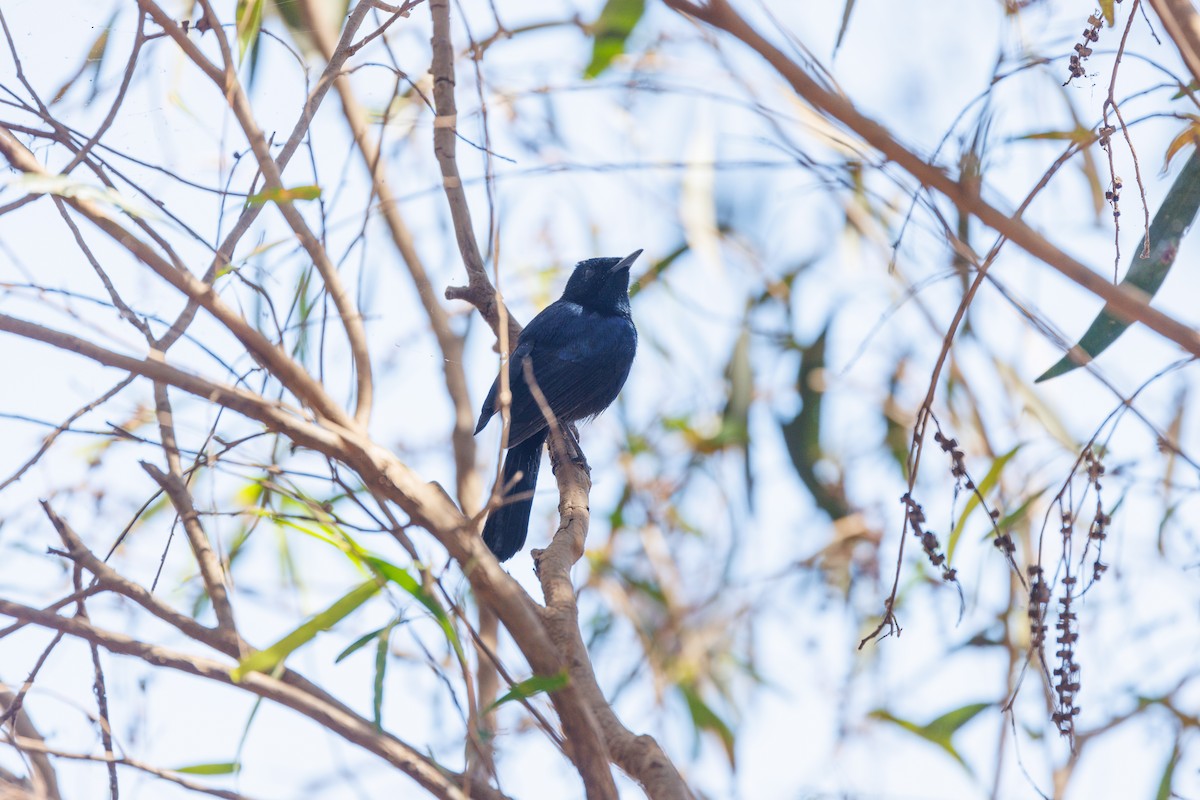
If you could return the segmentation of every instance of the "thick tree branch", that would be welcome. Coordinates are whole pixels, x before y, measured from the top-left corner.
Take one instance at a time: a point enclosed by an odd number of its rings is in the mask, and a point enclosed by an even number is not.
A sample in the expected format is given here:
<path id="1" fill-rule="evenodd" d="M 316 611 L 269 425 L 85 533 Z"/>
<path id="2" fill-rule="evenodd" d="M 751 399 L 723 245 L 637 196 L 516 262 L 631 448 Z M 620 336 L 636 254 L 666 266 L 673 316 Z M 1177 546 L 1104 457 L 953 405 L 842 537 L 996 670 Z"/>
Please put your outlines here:
<path id="1" fill-rule="evenodd" d="M 594 712 L 612 760 L 639 783 L 652 800 L 689 800 L 693 796 L 675 766 L 652 736 L 633 734 L 619 719 L 600 688 L 581 633 L 575 589 L 571 577 L 571 568 L 583 556 L 590 519 L 589 496 L 591 481 L 587 466 L 573 461 L 571 449 L 561 432 L 550 437 L 550 452 L 560 496 L 559 509 L 560 523 L 547 549 L 532 552 L 546 603 L 543 614 L 547 629 L 560 651 L 566 654 L 570 678 Z"/>
<path id="2" fill-rule="evenodd" d="M 175 610 L 137 583 L 124 577 L 93 553 L 68 523 L 59 517 L 47 503 L 42 504 L 66 547 L 65 557 L 92 574 L 98 587 L 127 598 L 190 638 L 234 659 L 240 659 L 252 648 L 233 631 L 206 627 L 192 617 Z M 280 680 L 325 702 L 340 708 L 348 714 L 356 713 L 336 698 L 294 670 L 285 667 Z M 42 610 L 52 611 L 56 606 Z"/>
<path id="3" fill-rule="evenodd" d="M 461 776 L 448 772 L 395 737 L 376 729 L 371 722 L 263 673 L 252 672 L 235 681 L 231 675 L 233 667 L 209 659 L 185 654 L 139 641 L 119 633 L 105 630 L 76 618 L 65 617 L 0 598 L 0 614 L 79 638 L 112 652 L 138 658 L 152 666 L 169 668 L 239 688 L 292 709 L 399 768 L 436 797 L 446 800 L 468 800 L 468 795 L 457 782 L 463 780 Z M 505 796 L 487 786 L 471 785 L 469 797 L 502 800 Z"/>
<path id="4" fill-rule="evenodd" d="M 567 666 L 566 658 L 557 648 L 531 598 L 501 567 L 473 526 L 438 485 L 427 483 L 386 449 L 364 437 L 357 428 L 332 428 L 304 421 L 295 410 L 243 390 L 215 383 L 153 359 L 138 359 L 111 351 L 77 337 L 0 313 L 0 329 L 76 353 L 96 362 L 158 380 L 257 420 L 300 444 L 354 468 L 365 484 L 402 508 L 414 522 L 432 533 L 461 566 L 479 600 L 494 609 L 535 672 L 546 677 L 560 674 Z M 593 708 L 576 686 L 570 684 L 550 694 L 571 746 L 580 750 L 579 760 L 592 761 L 590 754 L 605 752 Z"/>

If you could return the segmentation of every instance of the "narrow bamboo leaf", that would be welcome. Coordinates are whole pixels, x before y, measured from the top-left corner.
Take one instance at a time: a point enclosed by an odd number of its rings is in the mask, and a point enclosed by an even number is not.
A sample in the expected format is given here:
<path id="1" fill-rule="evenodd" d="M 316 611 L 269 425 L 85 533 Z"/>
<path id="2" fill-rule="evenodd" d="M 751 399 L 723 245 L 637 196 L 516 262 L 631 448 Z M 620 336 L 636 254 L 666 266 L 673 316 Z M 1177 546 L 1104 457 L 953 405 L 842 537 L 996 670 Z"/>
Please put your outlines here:
<path id="1" fill-rule="evenodd" d="M 742 452 L 744 480 L 748 500 L 753 511 L 753 473 L 750 463 L 749 414 L 753 398 L 754 376 L 750 355 L 750 333 L 748 326 L 743 328 L 736 342 L 725 372 L 728 383 L 728 397 L 722 416 L 722 431 L 738 436 L 734 443 Z"/>
<path id="2" fill-rule="evenodd" d="M 261 27 L 262 17 L 265 0 L 238 0 L 236 8 L 236 31 L 240 64 L 251 43 L 257 38 Z"/>
<path id="3" fill-rule="evenodd" d="M 828 330 L 828 324 L 812 343 L 803 349 L 796 385 L 801 401 L 801 408 L 792 420 L 782 423 L 782 432 L 789 455 L 799 477 L 813 497 L 817 505 L 833 519 L 840 519 L 851 512 L 840 485 L 820 478 L 816 465 L 823 455 L 820 440 L 822 403 L 822 390 L 815 383 L 825 366 L 825 352 Z"/>
<path id="4" fill-rule="evenodd" d="M 236 774 L 240 769 L 240 764 L 235 761 L 233 762 L 222 762 L 199 764 L 170 768 L 170 771 L 183 774 L 202 775 L 219 775 Z"/>
<path id="5" fill-rule="evenodd" d="M 1170 800 L 1170 798 L 1178 796 L 1172 790 L 1174 773 L 1180 759 L 1181 755 L 1178 742 L 1176 742 L 1160 780 L 1154 800 Z"/>
<path id="6" fill-rule="evenodd" d="M 1078 126 L 1069 130 L 1053 130 L 1030 133 L 1015 137 L 1018 140 L 1036 140 L 1069 141 L 1084 145 L 1089 144 L 1099 138 L 1094 129 Z"/>
<path id="7" fill-rule="evenodd" d="M 1044 487 L 1027 498 L 1017 509 L 1004 516 L 997 522 L 995 527 L 1002 531 L 1006 531 L 1014 526 L 1024 519 L 1033 503 L 1037 501 L 1050 487 Z M 993 535 L 994 531 L 989 530 L 985 537 L 985 539 Z"/>
<path id="8" fill-rule="evenodd" d="M 974 509 L 980 505 L 979 495 L 986 497 L 991 490 L 996 484 L 1003 468 L 1008 462 L 1019 450 L 1022 445 L 1017 445 L 1009 451 L 1000 456 L 993 462 L 985 476 L 977 486 L 977 492 L 971 492 L 962 512 L 949 537 L 947 547 L 947 561 L 952 562 L 956 547 L 970 515 Z"/>
<path id="9" fill-rule="evenodd" d="M 319 51 L 310 28 L 310 24 L 301 8 L 303 0 L 273 0 L 272 4 L 298 47 L 306 55 L 313 55 Z M 347 14 L 349 0 L 323 0 L 310 6 L 316 17 L 311 23 L 328 28 L 328 33 L 336 37 L 340 32 Z"/>
<path id="10" fill-rule="evenodd" d="M 274 0 L 273 4 L 283 21 L 287 29 L 293 34 L 300 33 L 308 34 L 305 30 L 304 14 L 301 10 L 299 0 Z"/>
<path id="11" fill-rule="evenodd" d="M 653 263 L 631 284 L 629 292 L 631 298 L 636 297 L 637 293 L 643 290 L 656 281 L 670 268 L 675 261 L 688 252 L 689 246 L 685 241 L 674 250 L 661 259 Z"/>
<path id="12" fill-rule="evenodd" d="M 835 56 L 840 47 L 847 31 L 850 18 L 856 2 L 856 0 L 846 0 L 844 7 L 840 25 L 835 42 L 834 52 Z"/>
<path id="13" fill-rule="evenodd" d="M 509 691 L 495 701 L 485 710 L 485 714 L 506 703 L 521 699 L 526 699 L 541 693 L 555 691 L 568 685 L 569 681 L 569 676 L 565 670 L 550 676 L 533 676 L 512 686 Z"/>
<path id="14" fill-rule="evenodd" d="M 396 623 L 394 621 L 385 628 L 378 637 L 375 656 L 375 667 L 373 685 L 373 721 L 377 730 L 382 730 L 382 711 L 385 687 L 385 678 L 388 660 L 390 635 Z"/>
<path id="15" fill-rule="evenodd" d="M 460 660 L 465 658 L 460 639 L 449 615 L 434 596 L 429 594 L 419 582 L 404 569 L 377 556 L 365 555 L 362 560 L 383 578 L 397 585 L 419 602 L 432 614 L 439 624 L 448 643 L 452 646 Z"/>
<path id="16" fill-rule="evenodd" d="M 340 662 L 378 637 L 385 631 L 389 630 L 391 626 L 386 626 L 369 632 L 360 637 L 344 649 L 335 659 L 335 664 Z"/>
<path id="17" fill-rule="evenodd" d="M 596 77 L 606 70 L 614 59 L 624 53 L 627 39 L 644 14 L 644 0 L 608 0 L 592 28 L 594 36 L 592 58 L 584 73 L 584 78 L 591 79 Z"/>
<path id="18" fill-rule="evenodd" d="M 735 737 L 731 728 L 699 695 L 693 688 L 685 686 L 679 686 L 687 704 L 696 732 L 709 731 L 717 735 L 721 743 L 732 768 L 736 768 L 735 743 Z"/>
<path id="19" fill-rule="evenodd" d="M 1154 218 L 1149 231 L 1150 255 L 1143 260 L 1142 253 L 1146 245 L 1145 236 L 1135 249 L 1130 266 L 1120 287 L 1140 290 L 1150 299 L 1156 294 L 1174 263 L 1183 235 L 1192 223 L 1200 206 L 1200 150 L 1194 150 L 1177 177 Z M 1073 370 L 1101 353 L 1129 327 L 1129 323 L 1109 313 L 1107 304 L 1079 342 L 1069 353 L 1036 380 L 1041 382 Z"/>
<path id="20" fill-rule="evenodd" d="M 246 206 L 258 206 L 270 202 L 278 203 L 302 200 L 313 200 L 321 197 L 321 187 L 314 185 L 306 185 L 290 188 L 267 189 L 246 198 Z"/>
<path id="21" fill-rule="evenodd" d="M 954 747 L 952 741 L 953 735 L 973 718 L 994 705 L 989 703 L 974 703 L 951 711 L 924 725 L 900 718 L 883 709 L 872 711 L 869 716 L 892 723 L 940 747 L 959 763 L 964 769 L 973 774 L 972 770 Z"/>
<path id="22" fill-rule="evenodd" d="M 1194 93 L 1200 90 L 1200 82 L 1192 81 L 1187 85 L 1185 89 L 1181 89 L 1174 93 L 1170 99 L 1173 100 L 1178 100 L 1190 93 Z"/>
<path id="23" fill-rule="evenodd" d="M 313 639 L 319 633 L 330 629 L 377 593 L 380 588 L 380 583 L 373 579 L 359 585 L 325 609 L 266 649 L 252 653 L 241 660 L 231 674 L 233 681 L 239 681 L 247 674 L 254 671 L 269 672 L 282 663 L 294 651 Z"/>
<path id="24" fill-rule="evenodd" d="M 429 594 L 419 582 L 403 568 L 363 549 L 354 539 L 338 527 L 319 523 L 316 530 L 291 520 L 277 518 L 276 525 L 294 529 L 335 547 L 361 568 L 371 572 L 380 580 L 394 583 L 423 605 L 435 617 L 447 640 L 460 660 L 465 660 L 465 653 L 451 618 L 435 597 Z"/>
<path id="25" fill-rule="evenodd" d="M 1177 135 L 1172 140 L 1167 147 L 1164 158 L 1164 172 L 1169 169 L 1172 159 L 1183 149 L 1190 144 L 1194 144 L 1200 137 L 1200 123 L 1194 121 L 1186 127 Z"/>
<path id="26" fill-rule="evenodd" d="M 109 41 L 110 35 L 116 19 L 115 13 L 109 19 L 92 44 L 83 62 L 75 73 L 62 84 L 50 101 L 50 106 L 58 103 L 78 80 L 87 72 L 91 72 L 91 90 L 89 94 L 88 103 L 94 100 L 99 90 L 99 77 Z"/>
<path id="27" fill-rule="evenodd" d="M 958 730 L 984 711 L 992 707 L 993 703 L 976 703 L 966 705 L 946 713 L 922 727 L 926 737 L 933 741 L 948 741 Z"/>
<path id="28" fill-rule="evenodd" d="M 1105 20 L 1109 27 L 1113 27 L 1115 23 L 1115 15 L 1114 0 L 1099 0 L 1100 9 Z"/>

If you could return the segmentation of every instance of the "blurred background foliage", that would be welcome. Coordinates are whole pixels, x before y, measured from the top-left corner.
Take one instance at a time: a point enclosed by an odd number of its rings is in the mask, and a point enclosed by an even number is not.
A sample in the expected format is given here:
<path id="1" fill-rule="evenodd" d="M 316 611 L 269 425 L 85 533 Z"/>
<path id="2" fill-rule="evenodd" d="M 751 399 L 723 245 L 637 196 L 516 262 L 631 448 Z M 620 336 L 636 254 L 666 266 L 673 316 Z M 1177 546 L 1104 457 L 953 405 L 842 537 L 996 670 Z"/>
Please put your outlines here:
<path id="1" fill-rule="evenodd" d="M 554 297 L 575 260 L 645 248 L 632 303 L 643 347 L 621 402 L 582 434 L 595 480 L 588 552 L 576 571 L 585 636 L 606 692 L 630 727 L 652 731 L 705 797 L 1193 797 L 1200 793 L 1197 729 L 1198 516 L 1194 364 L 1135 326 L 1085 370 L 1034 385 L 1096 316 L 1100 305 L 1012 247 L 1001 247 L 931 388 L 947 328 L 995 237 L 810 109 L 740 45 L 643 0 L 538 3 L 465 1 L 455 5 L 461 165 L 487 258 L 513 311 L 525 320 Z M 1136 281 L 1144 220 L 1175 219 L 1162 308 L 1195 325 L 1200 277 L 1185 229 L 1195 214 L 1189 156 L 1168 165 L 1200 114 L 1172 49 L 1138 3 L 1085 4 L 988 0 L 932 6 L 848 2 L 740 4 L 748 17 L 901 139 L 1010 210 L 1047 177 L 1023 218 L 1098 270 Z M 472 597 L 432 540 L 381 511 L 352 476 L 232 415 L 180 398 L 180 437 L 192 457 L 191 486 L 221 544 L 249 625 L 273 665 L 294 657 L 450 765 L 460 763 Z M 155 446 L 149 389 L 133 386 L 72 421 L 73 433 L 0 497 L 3 591 L 45 604 L 70 591 L 70 577 L 42 554 L 54 537 L 31 498 L 51 496 L 93 543 L 117 543 L 115 562 L 203 618 L 210 610 L 188 555 L 169 539 L 178 523 L 135 463 Z M 432 335 L 332 97 L 285 178 L 363 304 L 378 372 L 375 435 L 428 477 L 454 487 L 450 408 Z M 166 47 L 151 42 L 123 113 L 96 153 L 120 179 L 119 196 L 163 220 L 173 244 L 201 264 L 240 205 L 280 199 L 254 194 L 254 170 L 220 100 Z M 463 279 L 431 145 L 428 10 L 420 7 L 355 57 L 349 78 L 382 141 L 383 167 L 438 289 Z M 151 710 L 118 720 L 119 731 L 158 759 L 274 796 L 376 796 L 389 779 L 361 753 L 324 754 L 285 769 L 264 742 L 320 752 L 321 736 L 273 729 L 260 712 L 224 695 L 208 728 L 227 738 L 193 748 L 164 733 L 153 709 L 179 685 L 132 668 L 116 687 Z M 217 284 L 257 325 L 342 396 L 350 397 L 348 358 L 318 276 L 276 217 L 265 213 Z M 5 9 L 28 73 L 62 118 L 91 131 L 116 92 L 137 19 L 132 7 L 77 4 L 51 21 L 21 0 Z M 2 306 L 130 345 L 52 210 L 33 206 L 0 217 Z M 287 131 L 322 63 L 312 26 L 341 24 L 347 3 L 329 0 L 327 21 L 311 20 L 290 0 L 226 2 L 262 127 Z M 116 380 L 96 370 L 52 371 L 45 353 L 7 340 L 15 380 L 0 392 L 5 475 L 15 472 L 51 427 Z M 519 683 L 498 709 L 501 786 L 517 797 L 566 797 L 576 791 L 527 708 L 547 708 L 539 683 Z M 177 362 L 271 394 L 252 361 L 214 327 L 196 324 Z M 490 333 L 466 308 L 448 304 L 455 330 L 467 333 L 466 368 L 477 403 L 498 367 Z M 100 242 L 93 244 L 155 328 L 165 328 L 179 305 Z M 1081 689 L 1063 695 L 1054 621 L 1065 592 L 1079 616 L 1068 661 L 1082 665 Z M 28 632 L 0 639 L 0 679 L 19 681 L 44 642 Z M 1130 31 L 1115 91 L 1130 134 L 1103 136 L 1104 98 L 1126 25 Z M 88 684 L 64 682 L 42 712 L 65 728 Z M 947 448 L 928 440 L 916 465 L 912 430 L 926 396 Z M 1050 595 L 1041 666 L 1031 567 L 1041 566 Z M 553 491 L 536 501 L 530 540 L 540 547 L 555 526 Z M 935 544 L 913 539 L 903 495 L 919 505 Z M 881 622 L 895 575 L 895 637 L 868 638 Z M 478 466 L 489 485 L 498 442 L 481 434 Z M 1077 77 L 1070 76 L 1080 30 L 1098 33 Z M 378 533 L 398 526 L 414 541 L 416 559 Z M 31 124 L 19 101 L 4 99 L 0 119 Z M 526 586 L 535 586 L 527 553 L 509 566 Z M 529 674 L 502 640 L 514 681 Z"/>

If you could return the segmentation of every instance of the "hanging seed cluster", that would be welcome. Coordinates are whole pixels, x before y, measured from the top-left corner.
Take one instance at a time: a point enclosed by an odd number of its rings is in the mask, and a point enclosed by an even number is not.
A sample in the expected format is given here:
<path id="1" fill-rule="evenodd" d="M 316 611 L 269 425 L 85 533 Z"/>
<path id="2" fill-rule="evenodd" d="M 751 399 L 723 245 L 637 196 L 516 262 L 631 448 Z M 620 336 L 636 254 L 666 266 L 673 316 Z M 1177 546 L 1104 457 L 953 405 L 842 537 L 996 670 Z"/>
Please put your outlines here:
<path id="1" fill-rule="evenodd" d="M 965 454 L 956 439 L 945 435 L 931 414 L 936 429 L 932 438 L 949 459 L 949 471 L 955 482 L 955 499 L 963 489 L 973 493 L 975 499 L 989 516 L 994 534 L 994 546 L 1003 554 L 1027 594 L 1031 657 L 1036 652 L 1042 676 L 1054 702 L 1050 719 L 1060 734 L 1074 742 L 1077 718 L 1081 711 L 1078 701 L 1081 685 L 1081 671 L 1076 652 L 1080 634 L 1076 610 L 1080 600 L 1110 567 L 1101 560 L 1103 545 L 1108 537 L 1112 519 L 1104 504 L 1102 481 L 1106 473 L 1100 450 L 1088 443 L 1054 501 L 1059 508 L 1061 551 L 1055 576 L 1049 576 L 1040 562 L 1021 569 L 1016 562 L 1017 547 L 1012 535 L 1000 526 L 1000 512 L 990 506 L 967 470 Z M 959 587 L 955 570 L 949 567 L 938 536 L 926 528 L 926 513 L 909 492 L 900 498 L 905 506 L 905 522 L 919 542 L 929 563 L 942 571 L 942 579 Z M 1094 490 L 1094 510 L 1090 515 L 1080 511 Z M 1086 480 L 1083 496 L 1076 503 L 1073 489 Z M 1077 525 L 1086 522 L 1086 537 L 1077 534 Z M 1050 645 L 1051 616 L 1053 620 L 1053 649 Z M 1089 580 L 1080 578 L 1090 572 Z"/>
<path id="2" fill-rule="evenodd" d="M 1069 84 L 1073 79 L 1082 77 L 1085 73 L 1083 62 L 1093 54 L 1092 45 L 1098 42 L 1100 29 L 1104 21 L 1098 11 L 1088 17 L 1088 27 L 1084 29 L 1081 35 L 1082 40 L 1074 45 L 1074 54 L 1069 57 L 1069 69 L 1070 75 L 1063 85 Z"/>
<path id="3" fill-rule="evenodd" d="M 931 565 L 940 568 L 942 572 L 942 580 L 949 582 L 956 582 L 956 570 L 947 566 L 945 556 L 940 549 L 940 543 L 936 534 L 924 528 L 926 518 L 921 505 L 916 502 L 909 493 L 905 493 L 901 499 L 905 506 L 907 523 L 911 528 L 914 535 L 920 543 Z"/>
<path id="4" fill-rule="evenodd" d="M 1037 565 L 1032 565 L 1027 568 L 1030 583 L 1028 606 L 1028 615 L 1030 622 L 1030 630 L 1031 648 L 1040 652 L 1044 646 L 1047 629 L 1045 622 L 1049 604 L 1051 600 L 1051 591 L 1045 580 L 1043 568 Z"/>
<path id="5" fill-rule="evenodd" d="M 1090 447 L 1085 453 L 1088 481 L 1095 490 L 1096 500 L 1095 511 L 1088 532 L 1088 547 L 1095 546 L 1096 552 L 1092 565 L 1092 583 L 1099 581 L 1104 572 L 1108 569 L 1108 565 L 1101 561 L 1103 543 L 1108 538 L 1108 529 L 1112 520 L 1111 516 L 1105 513 L 1100 479 L 1105 473 L 1105 468 L 1100 459 Z"/>
<path id="6" fill-rule="evenodd" d="M 1080 688 L 1080 668 L 1075 659 L 1075 645 L 1078 639 L 1077 616 L 1072 610 L 1073 592 L 1076 581 L 1074 576 L 1068 575 L 1063 578 L 1064 593 L 1059 602 L 1060 608 L 1055 626 L 1057 631 L 1056 641 L 1059 648 L 1055 654 L 1059 664 L 1053 671 L 1056 700 L 1056 709 L 1051 718 L 1063 736 L 1073 739 L 1075 734 L 1075 718 L 1081 710 L 1074 700 Z"/>

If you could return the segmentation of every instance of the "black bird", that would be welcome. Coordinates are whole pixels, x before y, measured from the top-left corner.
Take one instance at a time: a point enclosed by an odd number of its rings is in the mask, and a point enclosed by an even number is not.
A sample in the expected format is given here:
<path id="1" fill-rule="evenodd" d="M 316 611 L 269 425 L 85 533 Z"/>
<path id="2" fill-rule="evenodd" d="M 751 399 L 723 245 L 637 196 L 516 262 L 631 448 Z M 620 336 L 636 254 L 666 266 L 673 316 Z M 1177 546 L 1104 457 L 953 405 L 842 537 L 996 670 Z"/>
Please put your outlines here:
<path id="1" fill-rule="evenodd" d="M 530 362 L 535 382 L 560 426 L 600 415 L 616 398 L 627 378 L 636 352 L 637 334 L 631 315 L 628 291 L 630 268 L 642 251 L 637 251 L 624 258 L 594 258 L 578 262 L 560 298 L 533 318 L 520 335 L 508 365 L 511 424 L 500 485 L 507 486 L 518 472 L 522 474 L 504 497 L 527 493 L 525 499 L 509 500 L 489 514 L 482 533 L 486 543 L 500 561 L 507 561 L 524 546 L 542 452 L 549 434 L 549 425 L 527 382 L 524 364 Z M 499 376 L 485 399 L 475 433 L 481 431 L 498 410 Z"/>

